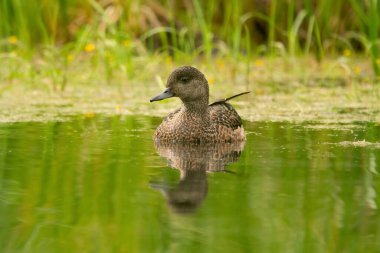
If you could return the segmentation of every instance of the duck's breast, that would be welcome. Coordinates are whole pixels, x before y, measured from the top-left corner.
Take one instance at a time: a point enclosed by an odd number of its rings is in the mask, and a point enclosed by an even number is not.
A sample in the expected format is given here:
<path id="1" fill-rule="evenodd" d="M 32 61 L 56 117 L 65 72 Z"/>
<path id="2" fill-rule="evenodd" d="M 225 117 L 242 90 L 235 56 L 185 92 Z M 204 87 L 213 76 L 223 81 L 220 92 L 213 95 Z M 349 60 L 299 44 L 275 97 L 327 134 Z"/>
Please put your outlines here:
<path id="1" fill-rule="evenodd" d="M 207 133 L 204 121 L 199 117 L 190 113 L 185 113 L 182 108 L 170 114 L 169 114 L 157 128 L 154 134 L 154 138 L 156 141 L 171 142 L 202 142 L 202 139 L 205 139 Z"/>

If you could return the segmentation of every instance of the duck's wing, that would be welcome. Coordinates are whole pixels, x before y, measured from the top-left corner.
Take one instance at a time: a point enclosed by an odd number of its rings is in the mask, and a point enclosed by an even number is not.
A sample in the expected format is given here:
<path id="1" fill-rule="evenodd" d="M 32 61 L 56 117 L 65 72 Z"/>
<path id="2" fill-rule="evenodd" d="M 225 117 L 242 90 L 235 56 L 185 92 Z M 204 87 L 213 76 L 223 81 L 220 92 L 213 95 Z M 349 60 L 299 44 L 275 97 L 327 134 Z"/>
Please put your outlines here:
<path id="1" fill-rule="evenodd" d="M 229 128 L 235 129 L 242 126 L 242 121 L 240 117 L 236 111 L 231 104 L 227 103 L 227 101 L 228 101 L 239 96 L 249 93 L 250 92 L 242 92 L 244 93 L 240 93 L 228 98 L 219 100 L 210 104 L 209 106 L 210 110 L 211 119 L 214 123 L 218 124 L 223 125 Z"/>
<path id="2" fill-rule="evenodd" d="M 210 110 L 211 121 L 216 124 L 225 126 L 229 128 L 235 129 L 242 126 L 242 121 L 240 117 L 236 111 L 231 104 L 225 102 L 221 103 L 215 103 L 211 104 L 209 108 Z"/>

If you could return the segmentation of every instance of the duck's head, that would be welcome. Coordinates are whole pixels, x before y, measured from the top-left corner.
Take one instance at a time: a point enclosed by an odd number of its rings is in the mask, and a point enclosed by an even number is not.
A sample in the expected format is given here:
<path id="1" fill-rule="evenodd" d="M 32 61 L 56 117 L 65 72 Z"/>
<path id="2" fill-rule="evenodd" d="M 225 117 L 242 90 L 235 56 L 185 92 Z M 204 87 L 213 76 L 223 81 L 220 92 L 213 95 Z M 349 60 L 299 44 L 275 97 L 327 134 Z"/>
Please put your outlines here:
<path id="1" fill-rule="evenodd" d="M 208 103 L 209 92 L 208 83 L 204 75 L 197 69 L 193 67 L 189 66 L 183 66 L 174 70 L 170 75 L 167 81 L 166 89 L 162 93 L 157 96 L 153 97 L 149 102 L 157 101 L 172 97 L 178 97 L 185 103 L 200 101 L 204 101 Z"/>

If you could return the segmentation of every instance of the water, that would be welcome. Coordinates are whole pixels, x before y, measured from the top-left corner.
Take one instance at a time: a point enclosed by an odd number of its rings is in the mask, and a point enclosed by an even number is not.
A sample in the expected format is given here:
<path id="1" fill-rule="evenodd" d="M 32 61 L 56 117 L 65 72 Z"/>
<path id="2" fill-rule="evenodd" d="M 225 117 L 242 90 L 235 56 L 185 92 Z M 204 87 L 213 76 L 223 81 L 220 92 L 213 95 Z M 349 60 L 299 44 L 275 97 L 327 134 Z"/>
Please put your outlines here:
<path id="1" fill-rule="evenodd" d="M 379 169 L 380 149 L 377 144 L 380 138 L 380 126 L 375 124 L 357 124 L 353 126 L 337 126 L 333 128 L 285 123 L 244 122 L 248 132 L 246 145 L 154 147 L 151 136 L 160 119 L 145 117 L 78 117 L 69 122 L 0 124 L 0 252 L 246 252 L 380 252 L 380 224 L 379 209 L 380 176 L 376 173 Z"/>

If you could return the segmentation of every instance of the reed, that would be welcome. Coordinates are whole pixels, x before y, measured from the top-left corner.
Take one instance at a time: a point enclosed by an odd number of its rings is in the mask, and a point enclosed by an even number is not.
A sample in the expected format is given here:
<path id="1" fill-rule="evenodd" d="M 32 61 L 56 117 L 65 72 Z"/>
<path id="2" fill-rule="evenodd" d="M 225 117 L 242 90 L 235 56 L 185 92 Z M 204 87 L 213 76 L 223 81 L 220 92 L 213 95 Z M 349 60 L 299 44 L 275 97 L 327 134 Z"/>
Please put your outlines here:
<path id="1" fill-rule="evenodd" d="M 81 54 L 87 44 L 92 43 L 97 47 L 92 53 L 94 62 L 102 62 L 109 80 L 112 80 L 114 66 L 125 66 L 128 73 L 132 73 L 131 64 L 133 58 L 148 55 L 152 57 L 171 57 L 176 61 L 185 58 L 193 59 L 201 56 L 208 59 L 216 53 L 232 58 L 238 59 L 247 55 L 251 58 L 264 54 L 271 56 L 277 55 L 278 49 L 290 56 L 305 56 L 314 55 L 319 62 L 326 56 L 342 55 L 347 48 L 359 55 L 370 55 L 374 77 L 380 77 L 379 7 L 378 0 L 362 1 L 356 0 L 338 1 L 321 0 L 316 2 L 311 0 L 297 1 L 254 1 L 240 0 L 235 2 L 216 0 L 204 1 L 194 0 L 190 2 L 146 1 L 134 1 L 122 3 L 109 1 L 107 5 L 94 0 L 82 2 L 67 0 L 54 1 L 38 0 L 23 1 L 19 0 L 10 1 L 2 0 L 0 4 L 0 49 L 3 54 L 14 52 L 31 57 L 41 57 L 41 47 L 50 46 L 61 52 L 62 59 Z"/>

